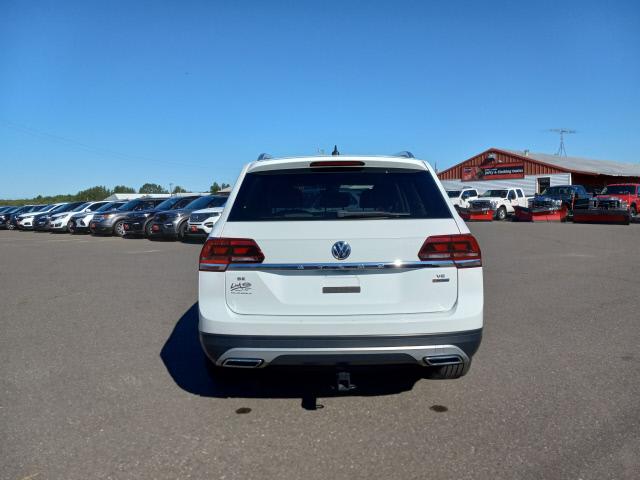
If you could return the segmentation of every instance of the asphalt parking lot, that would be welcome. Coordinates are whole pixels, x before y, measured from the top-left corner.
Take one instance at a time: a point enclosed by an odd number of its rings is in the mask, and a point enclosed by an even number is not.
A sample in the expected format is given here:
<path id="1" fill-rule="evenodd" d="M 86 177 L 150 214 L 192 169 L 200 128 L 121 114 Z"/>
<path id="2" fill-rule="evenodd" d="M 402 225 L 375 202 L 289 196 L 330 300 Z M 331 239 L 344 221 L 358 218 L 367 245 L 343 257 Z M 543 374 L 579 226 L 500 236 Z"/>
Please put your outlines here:
<path id="1" fill-rule="evenodd" d="M 353 380 L 361 389 L 348 396 L 335 395 L 323 374 L 301 375 L 279 372 L 233 384 L 212 381 L 206 374 L 197 340 L 197 244 L 0 231 L 1 364 L 1 479 L 173 478 L 273 478 L 586 479 L 636 479 L 640 471 L 640 226 L 493 223 L 471 225 L 483 248 L 486 299 L 484 340 L 468 376 L 456 381 L 423 380 L 408 372 L 365 373 Z"/>

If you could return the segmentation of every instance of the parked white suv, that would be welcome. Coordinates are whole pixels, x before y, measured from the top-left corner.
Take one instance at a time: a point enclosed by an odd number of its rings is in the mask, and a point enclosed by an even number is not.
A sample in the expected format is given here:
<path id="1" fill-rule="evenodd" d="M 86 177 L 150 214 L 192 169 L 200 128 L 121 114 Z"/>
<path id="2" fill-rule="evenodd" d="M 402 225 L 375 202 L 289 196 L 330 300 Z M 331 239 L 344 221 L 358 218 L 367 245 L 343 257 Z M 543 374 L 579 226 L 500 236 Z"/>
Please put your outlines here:
<path id="1" fill-rule="evenodd" d="M 214 207 L 193 211 L 190 215 L 188 222 L 186 234 L 189 236 L 208 236 L 211 232 L 215 223 L 218 221 L 224 209 L 224 205 L 220 207 Z"/>
<path id="2" fill-rule="evenodd" d="M 271 365 L 303 365 L 410 364 L 430 368 L 433 377 L 456 378 L 465 374 L 481 340 L 483 321 L 483 278 L 480 247 L 454 209 L 431 166 L 407 153 L 398 157 L 307 157 L 258 160 L 244 167 L 224 211 L 202 249 L 199 261 L 199 338 L 207 356 L 215 366 L 253 368 Z"/>
<path id="3" fill-rule="evenodd" d="M 93 213 L 99 208 L 109 202 L 106 201 L 95 201 L 93 202 L 86 202 L 68 211 L 57 213 L 51 216 L 49 227 L 51 231 L 58 232 L 62 232 L 73 231 L 75 227 L 75 223 L 72 223 L 72 218 L 77 215 Z"/>
<path id="4" fill-rule="evenodd" d="M 447 194 L 451 203 L 455 206 L 462 208 L 469 208 L 469 202 L 478 198 L 478 193 L 476 189 L 472 188 L 465 187 L 465 188 L 454 190 L 447 190 Z"/>

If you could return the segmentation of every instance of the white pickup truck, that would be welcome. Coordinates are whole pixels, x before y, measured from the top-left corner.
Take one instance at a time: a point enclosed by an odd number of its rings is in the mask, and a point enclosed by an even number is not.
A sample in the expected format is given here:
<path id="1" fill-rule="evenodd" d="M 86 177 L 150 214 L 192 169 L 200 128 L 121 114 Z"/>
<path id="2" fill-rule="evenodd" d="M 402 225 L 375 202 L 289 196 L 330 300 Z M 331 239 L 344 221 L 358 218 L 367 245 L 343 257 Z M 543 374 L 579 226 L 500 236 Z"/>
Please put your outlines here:
<path id="1" fill-rule="evenodd" d="M 494 217 L 498 220 L 504 220 L 515 212 L 514 207 L 519 206 L 524 208 L 528 207 L 528 201 L 530 197 L 526 197 L 522 188 L 504 188 L 502 189 L 494 189 L 488 190 L 478 197 L 478 199 L 470 202 L 470 207 L 476 207 L 489 206 L 496 212 Z"/>
<path id="2" fill-rule="evenodd" d="M 476 189 L 468 187 L 462 187 L 464 188 L 453 190 L 446 190 L 450 201 L 454 206 L 461 208 L 469 208 L 469 202 L 478 198 L 478 193 Z"/>

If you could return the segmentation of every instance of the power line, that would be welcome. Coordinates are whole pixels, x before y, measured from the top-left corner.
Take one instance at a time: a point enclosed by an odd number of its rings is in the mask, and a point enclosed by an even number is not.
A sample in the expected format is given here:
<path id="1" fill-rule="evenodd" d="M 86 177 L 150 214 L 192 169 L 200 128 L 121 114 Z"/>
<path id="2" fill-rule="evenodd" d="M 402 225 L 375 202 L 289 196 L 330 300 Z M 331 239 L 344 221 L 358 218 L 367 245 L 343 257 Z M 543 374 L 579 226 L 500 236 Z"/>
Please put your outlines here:
<path id="1" fill-rule="evenodd" d="M 2 120 L 0 124 L 10 129 L 42 139 L 74 146 L 90 153 L 128 161 L 135 160 L 153 163 L 154 165 L 163 164 L 169 166 L 189 167 L 206 169 L 211 168 L 203 165 L 158 160 L 147 157 L 127 154 L 113 150 L 91 145 L 66 137 L 42 131 L 34 128 L 8 121 Z"/>

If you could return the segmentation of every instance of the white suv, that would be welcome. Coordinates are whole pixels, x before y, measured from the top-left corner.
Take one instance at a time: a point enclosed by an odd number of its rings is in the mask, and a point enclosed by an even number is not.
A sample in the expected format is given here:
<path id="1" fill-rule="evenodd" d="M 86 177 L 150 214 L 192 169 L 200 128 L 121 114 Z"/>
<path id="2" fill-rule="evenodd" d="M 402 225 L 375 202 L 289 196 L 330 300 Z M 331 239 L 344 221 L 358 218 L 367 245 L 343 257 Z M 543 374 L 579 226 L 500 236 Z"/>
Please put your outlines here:
<path id="1" fill-rule="evenodd" d="M 209 360 L 217 367 L 255 368 L 270 365 L 352 365 L 412 364 L 431 369 L 432 377 L 456 378 L 465 374 L 481 340 L 483 321 L 483 279 L 481 253 L 477 242 L 450 202 L 432 167 L 407 153 L 396 157 L 349 156 L 260 159 L 244 167 L 223 212 L 202 249 L 199 262 L 199 330 L 202 345 Z"/>
<path id="2" fill-rule="evenodd" d="M 187 235 L 199 235 L 208 236 L 211 232 L 215 223 L 219 219 L 224 207 L 216 207 L 218 208 L 203 209 L 192 212 L 188 221 Z"/>

